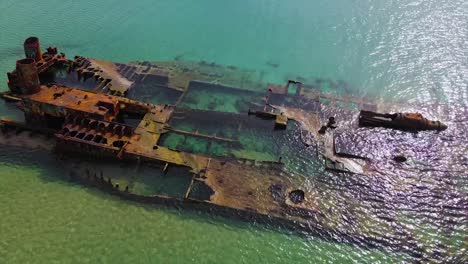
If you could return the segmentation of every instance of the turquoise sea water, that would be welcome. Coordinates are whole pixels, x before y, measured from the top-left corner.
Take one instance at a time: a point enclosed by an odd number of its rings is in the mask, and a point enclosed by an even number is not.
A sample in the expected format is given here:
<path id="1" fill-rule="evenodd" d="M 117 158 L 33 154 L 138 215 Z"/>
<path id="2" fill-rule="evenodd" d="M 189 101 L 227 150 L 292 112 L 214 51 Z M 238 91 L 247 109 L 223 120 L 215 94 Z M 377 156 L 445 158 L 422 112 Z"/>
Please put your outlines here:
<path id="1" fill-rule="evenodd" d="M 348 94 L 373 96 L 411 103 L 441 103 L 467 107 L 468 101 L 468 2 L 461 0 L 442 1 L 432 0 L 397 1 L 293 0 L 258 0 L 218 1 L 213 0 L 69 1 L 0 0 L 0 83 L 5 84 L 7 71 L 13 68 L 15 60 L 23 56 L 22 43 L 27 36 L 34 35 L 40 37 L 43 48 L 53 44 L 69 56 L 80 55 L 120 62 L 139 60 L 202 60 L 267 72 L 265 79 L 280 83 L 289 78 L 304 77 L 327 78 L 349 82 Z M 0 150 L 0 263 L 94 263 L 98 262 L 129 263 L 220 263 L 394 263 L 412 261 L 411 257 L 381 249 L 363 249 L 355 246 L 324 241 L 311 236 L 301 236 L 285 231 L 208 215 L 156 206 L 147 206 L 120 200 L 112 196 L 65 181 L 58 176 L 67 173 L 55 164 L 55 159 L 40 152 L 25 152 L 19 149 Z M 467 252 L 467 232 L 446 239 L 438 230 L 422 234 L 432 243 L 444 244 L 452 251 Z M 17 117 L 14 111 L 1 102 L 0 116 Z M 430 225 L 425 220 L 407 225 Z M 467 223 L 461 223 L 461 229 L 467 230 Z"/>

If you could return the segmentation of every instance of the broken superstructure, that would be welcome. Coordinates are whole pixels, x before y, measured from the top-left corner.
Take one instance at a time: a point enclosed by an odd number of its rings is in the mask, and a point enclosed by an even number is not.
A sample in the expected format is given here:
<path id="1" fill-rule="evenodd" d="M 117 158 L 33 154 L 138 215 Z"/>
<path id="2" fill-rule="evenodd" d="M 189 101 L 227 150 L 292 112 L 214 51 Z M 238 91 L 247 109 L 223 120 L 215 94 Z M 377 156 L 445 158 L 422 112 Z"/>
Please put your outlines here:
<path id="1" fill-rule="evenodd" d="M 338 217 L 339 212 L 328 212 L 318 191 L 305 187 L 305 177 L 291 176 L 285 166 L 285 161 L 299 149 L 314 148 L 314 156 L 321 168 L 336 173 L 354 173 L 365 174 L 370 171 L 369 158 L 349 147 L 345 132 L 325 133 L 336 128 L 334 116 L 344 114 L 355 117 L 355 110 L 333 110 L 338 103 L 354 104 L 356 108 L 372 111 L 389 109 L 384 106 L 347 96 L 333 96 L 317 92 L 313 86 L 290 80 L 286 85 L 268 85 L 263 88 L 260 82 L 253 81 L 257 76 L 249 72 L 239 72 L 235 67 L 221 68 L 214 64 L 202 62 L 196 64 L 176 62 L 119 64 L 77 56 L 72 60 L 52 47 L 42 54 L 38 38 L 30 37 L 24 43 L 26 58 L 17 61 L 15 70 L 8 74 L 9 92 L 3 94 L 4 99 L 18 103 L 25 116 L 23 124 L 6 119 L 2 121 L 3 130 L 16 129 L 27 129 L 55 135 L 56 151 L 64 155 L 73 154 L 105 160 L 127 161 L 139 164 L 151 164 L 159 168 L 162 174 L 190 179 L 183 183 L 181 195 L 172 196 L 165 193 L 141 193 L 133 189 L 131 182 L 118 180 L 84 171 L 77 176 L 82 180 L 128 198 L 146 202 L 161 202 L 198 207 L 249 218 L 271 219 L 292 227 L 309 230 L 324 235 L 337 234 L 368 244 L 385 244 L 385 240 L 355 229 L 338 229 L 329 217 Z M 248 139 L 248 135 L 259 130 L 265 137 L 274 137 L 267 147 L 271 152 L 266 154 L 256 147 L 259 143 Z M 288 147 L 281 137 L 296 132 L 300 135 L 300 142 Z M 196 95 L 212 95 L 201 109 L 191 102 Z M 190 149 L 187 137 L 205 144 L 204 151 L 196 151 L 197 147 Z M 218 91 L 228 94 L 229 101 L 212 101 Z M 410 234 L 406 234 L 401 243 L 413 246 Z M 365 221 L 356 219 L 357 223 L 364 229 Z M 389 227 L 389 236 L 396 236 Z M 323 105 L 324 100 L 329 101 L 328 107 Z"/>

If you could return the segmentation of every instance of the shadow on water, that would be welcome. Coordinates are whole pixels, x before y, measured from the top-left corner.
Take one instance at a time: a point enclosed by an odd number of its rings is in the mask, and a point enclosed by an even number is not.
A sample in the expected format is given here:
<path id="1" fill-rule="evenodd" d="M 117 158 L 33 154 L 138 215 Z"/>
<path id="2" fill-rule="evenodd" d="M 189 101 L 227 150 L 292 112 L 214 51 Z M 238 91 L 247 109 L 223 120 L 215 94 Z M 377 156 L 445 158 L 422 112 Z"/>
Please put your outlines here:
<path id="1" fill-rule="evenodd" d="M 215 212 L 208 211 L 184 207 L 184 211 L 176 206 L 171 206 L 160 204 L 145 204 L 118 198 L 101 190 L 87 186 L 84 190 L 89 194 L 95 196 L 104 201 L 111 201 L 120 200 L 120 202 L 133 206 L 137 206 L 149 212 L 156 210 L 162 210 L 166 213 L 172 214 L 183 221 L 193 221 L 204 224 L 208 223 L 217 227 L 222 227 L 229 230 L 246 230 L 253 233 L 273 232 L 285 237 L 294 236 L 302 238 L 307 244 L 320 238 L 321 243 L 329 243 L 331 246 L 341 248 L 345 245 L 349 246 L 349 250 L 360 251 L 377 250 L 362 244 L 356 244 L 352 241 L 339 239 L 342 243 L 337 243 L 337 239 L 326 235 L 295 231 L 278 223 L 251 220 L 247 222 L 234 215 L 228 218 L 219 215 Z M 113 162 L 94 162 L 90 160 L 84 160 L 66 159 L 58 157 L 42 148 L 38 148 L 30 151 L 26 150 L 20 146 L 3 146 L 0 149 L 0 161 L 7 166 L 12 166 L 28 168 L 32 168 L 40 172 L 37 176 L 43 181 L 49 183 L 53 183 L 62 185 L 66 188 L 82 188 L 83 184 L 76 181 L 72 176 L 76 171 L 77 167 L 86 166 L 92 168 L 95 166 L 100 169 L 111 169 L 113 173 L 113 179 L 122 183 L 124 175 L 132 177 L 129 172 L 135 172 L 135 164 L 120 164 Z M 381 248 L 378 251 L 385 252 L 391 255 L 396 254 Z M 99 175 L 100 171 L 94 172 Z"/>
<path id="2" fill-rule="evenodd" d="M 241 221 L 234 220 L 227 220 L 222 217 L 213 216 L 193 210 L 185 211 L 181 214 L 180 208 L 158 204 L 149 204 L 141 203 L 119 198 L 102 191 L 100 189 L 89 186 L 84 187 L 83 183 L 72 177 L 78 166 L 86 166 L 91 169 L 94 165 L 100 168 L 112 169 L 114 173 L 112 176 L 114 180 L 118 181 L 120 177 L 128 176 L 129 170 L 134 171 L 136 164 L 125 164 L 114 162 L 100 162 L 100 164 L 91 160 L 80 160 L 68 158 L 61 158 L 39 147 L 35 149 L 26 149 L 20 146 L 7 146 L 3 145 L 0 149 L 0 162 L 7 166 L 21 167 L 27 169 L 33 169 L 39 171 L 38 177 L 43 181 L 49 183 L 56 183 L 62 185 L 67 188 L 83 188 L 88 193 L 99 198 L 101 200 L 108 200 L 115 201 L 116 199 L 133 206 L 137 206 L 149 211 L 162 209 L 166 212 L 174 214 L 183 219 L 193 219 L 194 215 L 198 221 L 209 222 L 215 224 L 221 223 L 231 225 L 237 228 L 244 228 L 249 226 L 249 224 Z"/>

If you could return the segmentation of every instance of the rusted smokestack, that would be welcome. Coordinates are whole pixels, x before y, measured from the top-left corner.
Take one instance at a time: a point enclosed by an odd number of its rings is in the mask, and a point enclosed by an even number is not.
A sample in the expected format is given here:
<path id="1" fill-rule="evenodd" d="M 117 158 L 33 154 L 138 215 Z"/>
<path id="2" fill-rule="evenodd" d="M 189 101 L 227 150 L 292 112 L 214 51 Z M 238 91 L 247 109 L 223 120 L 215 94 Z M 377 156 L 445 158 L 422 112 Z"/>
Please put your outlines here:
<path id="1" fill-rule="evenodd" d="M 36 37 L 28 37 L 24 42 L 24 50 L 26 58 L 34 59 L 37 62 L 41 60 L 42 60 L 42 54 L 40 46 L 39 39 Z"/>
<path id="2" fill-rule="evenodd" d="M 16 71 L 18 75 L 19 87 L 22 94 L 34 94 L 40 90 L 40 83 L 37 68 L 34 59 L 30 58 L 27 58 L 16 61 Z"/>

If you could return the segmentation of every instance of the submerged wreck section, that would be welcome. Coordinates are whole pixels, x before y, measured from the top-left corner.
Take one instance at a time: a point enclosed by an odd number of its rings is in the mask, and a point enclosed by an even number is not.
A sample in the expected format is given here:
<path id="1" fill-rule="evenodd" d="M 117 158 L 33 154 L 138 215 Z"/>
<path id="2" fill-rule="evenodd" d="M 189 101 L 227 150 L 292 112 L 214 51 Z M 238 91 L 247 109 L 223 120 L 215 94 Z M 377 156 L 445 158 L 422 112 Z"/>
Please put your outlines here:
<path id="1" fill-rule="evenodd" d="M 1 120 L 2 131 L 27 130 L 53 135 L 55 143 L 55 151 L 61 155 L 105 162 L 109 160 L 134 164 L 137 168 L 148 166 L 157 169 L 143 176 L 129 175 L 111 177 L 81 169 L 75 176 L 81 180 L 127 198 L 143 202 L 160 202 L 190 207 L 195 207 L 250 219 L 254 218 L 277 222 L 294 229 L 305 230 L 323 237 L 370 246 L 388 246 L 393 249 L 421 253 L 409 230 L 396 232 L 391 223 L 384 227 L 384 234 L 377 236 L 370 230 L 378 223 L 363 213 L 349 214 L 354 210 L 351 202 L 345 201 L 339 209 L 331 210 L 323 193 L 308 184 L 311 178 L 330 174 L 342 177 L 372 175 L 376 171 L 372 165 L 373 153 L 357 151 L 352 137 L 359 124 L 388 125 L 398 121 L 400 116 L 382 115 L 394 121 L 375 121 L 376 114 L 368 111 L 386 111 L 388 106 L 361 98 L 325 94 L 302 82 L 290 80 L 284 85 L 263 84 L 256 73 L 209 63 L 159 62 L 116 63 L 77 56 L 72 60 L 52 47 L 42 54 L 37 38 L 31 37 L 24 42 L 26 58 L 17 61 L 16 69 L 8 74 L 8 91 L 1 96 L 6 100 L 17 103 L 25 116 L 25 124 L 7 120 Z M 168 179 L 178 192 L 160 191 L 158 184 Z M 426 126 L 435 127 L 430 121 L 423 121 Z M 436 127 L 441 130 L 445 126 L 439 122 Z M 339 223 L 344 218 L 349 225 Z M 388 243 L 395 240 L 399 243 Z"/>

